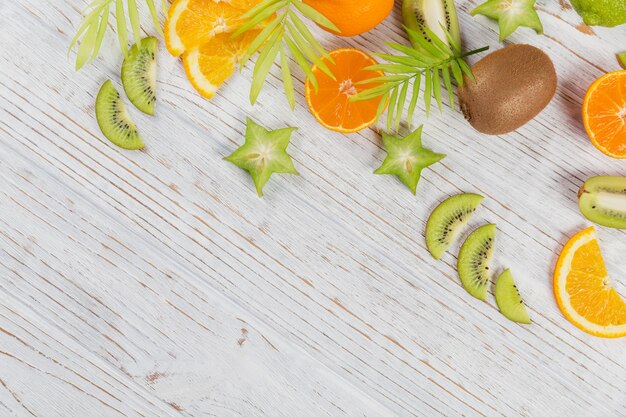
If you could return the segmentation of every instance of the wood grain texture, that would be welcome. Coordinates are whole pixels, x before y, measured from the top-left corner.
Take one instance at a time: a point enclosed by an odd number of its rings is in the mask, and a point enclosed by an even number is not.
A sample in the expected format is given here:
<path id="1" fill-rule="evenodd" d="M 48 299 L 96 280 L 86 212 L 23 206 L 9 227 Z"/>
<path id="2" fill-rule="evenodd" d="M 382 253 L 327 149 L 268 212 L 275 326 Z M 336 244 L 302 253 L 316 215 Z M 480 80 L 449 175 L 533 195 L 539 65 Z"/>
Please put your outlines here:
<path id="1" fill-rule="evenodd" d="M 626 29 L 587 28 L 565 1 L 537 1 L 546 36 L 521 28 L 508 41 L 536 45 L 552 56 L 559 78 L 557 94 L 545 111 L 519 131 L 499 137 L 486 137 L 472 130 L 457 110 L 448 107 L 424 121 L 424 145 L 449 156 L 423 174 L 416 197 L 394 178 L 370 175 L 385 156 L 376 130 L 348 136 L 326 131 L 317 124 L 303 103 L 303 74 L 296 72 L 296 110 L 289 112 L 275 67 L 256 107 L 248 105 L 250 67 L 235 77 L 209 102 L 198 96 L 186 80 L 180 63 L 160 51 L 157 116 L 150 118 L 130 109 L 148 146 L 144 151 L 126 152 L 113 147 L 100 135 L 94 115 L 95 93 L 107 77 L 119 86 L 120 56 L 113 37 L 105 37 L 104 56 L 77 74 L 65 53 L 86 2 L 79 0 L 21 0 L 0 3 L 0 150 L 0 416 L 432 416 L 436 415 L 541 416 L 626 415 L 626 351 L 623 340 L 604 340 L 588 336 L 569 324 L 558 311 L 551 290 L 551 274 L 558 252 L 570 234 L 588 224 L 576 209 L 576 190 L 589 175 L 626 175 L 625 163 L 604 157 L 589 144 L 579 119 L 581 100 L 588 85 L 604 72 L 617 69 L 614 53 L 625 49 Z M 519 326 L 501 317 L 492 299 L 485 304 L 471 298 L 457 281 L 454 249 L 436 262 L 426 252 L 423 234 L 428 213 L 442 198 L 460 191 L 478 192 L 487 197 L 474 222 L 497 222 L 496 271 L 510 266 L 531 311 L 532 326 Z M 242 142 L 246 115 L 271 128 L 299 126 L 289 149 L 302 176 L 276 176 L 266 186 L 265 198 L 258 199 L 246 174 L 221 160 Z M 316 29 L 328 49 L 348 45 L 381 52 L 385 40 L 404 42 L 398 1 L 391 17 L 368 35 L 349 39 L 333 38 Z M 466 48 L 499 47 L 494 23 L 468 13 L 479 1 L 457 1 Z M 626 232 L 599 227 L 604 253 L 616 286 L 626 295 Z"/>

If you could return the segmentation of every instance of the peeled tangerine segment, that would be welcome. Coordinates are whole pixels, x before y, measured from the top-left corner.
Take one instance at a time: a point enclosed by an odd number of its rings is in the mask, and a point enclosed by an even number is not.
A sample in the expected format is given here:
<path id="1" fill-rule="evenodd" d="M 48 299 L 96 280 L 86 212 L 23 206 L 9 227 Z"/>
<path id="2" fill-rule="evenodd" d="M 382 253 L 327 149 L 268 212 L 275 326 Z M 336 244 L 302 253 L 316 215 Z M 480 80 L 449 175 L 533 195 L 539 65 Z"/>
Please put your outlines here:
<path id="1" fill-rule="evenodd" d="M 426 241 L 428 249 L 431 254 L 435 259 L 439 259 L 443 254 L 456 239 L 466 225 L 471 219 L 475 211 L 482 202 L 483 197 L 477 194 L 467 193 L 462 193 L 450 197 L 437 206 L 431 214 L 428 220 L 426 228 Z"/>
<path id="2" fill-rule="evenodd" d="M 512 275 L 509 269 L 507 269 L 497 278 L 495 289 L 495 298 L 499 309 L 502 314 L 509 319 L 515 322 L 527 324 L 531 323 L 526 307 L 516 286 Z"/>
<path id="3" fill-rule="evenodd" d="M 102 132 L 112 143 L 122 148 L 132 150 L 143 148 L 144 145 L 135 126 L 128 113 L 125 105 L 120 95 L 113 85 L 111 81 L 107 80 L 100 89 L 96 101 L 96 118 Z"/>
<path id="4" fill-rule="evenodd" d="M 460 279 L 466 290 L 473 296 L 481 300 L 485 300 L 486 296 L 488 283 L 490 282 L 490 266 L 493 255 L 495 239 L 496 226 L 493 224 L 487 224 L 476 229 L 467 237 L 460 250 L 457 263 L 457 267 Z"/>
<path id="5" fill-rule="evenodd" d="M 626 177 L 608 176 L 599 176 L 591 178 L 584 183 L 579 192 L 579 207 L 582 214 L 588 219 L 593 222 L 604 226 L 622 229 L 626 229 Z"/>

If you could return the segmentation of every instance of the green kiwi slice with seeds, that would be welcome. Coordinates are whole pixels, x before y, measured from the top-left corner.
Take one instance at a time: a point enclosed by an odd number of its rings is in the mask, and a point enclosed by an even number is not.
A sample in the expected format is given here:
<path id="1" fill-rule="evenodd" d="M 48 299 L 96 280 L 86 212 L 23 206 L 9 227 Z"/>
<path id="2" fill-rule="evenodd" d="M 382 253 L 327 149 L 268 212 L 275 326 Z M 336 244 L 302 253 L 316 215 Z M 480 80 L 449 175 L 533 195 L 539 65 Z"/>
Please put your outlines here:
<path id="1" fill-rule="evenodd" d="M 610 176 L 596 176 L 587 180 L 580 189 L 578 194 L 580 211 L 588 220 L 601 225 L 614 228 L 626 229 L 626 177 Z"/>
<path id="2" fill-rule="evenodd" d="M 481 203 L 483 199 L 481 195 L 469 193 L 463 193 L 449 197 L 435 208 L 429 217 L 426 228 L 426 241 L 428 249 L 432 256 L 436 259 L 440 259 L 443 254 L 456 239 L 466 225 L 471 219 L 475 211 Z"/>
<path id="3" fill-rule="evenodd" d="M 447 30 L 459 48 L 461 47 L 461 39 L 456 7 L 453 0 L 403 0 L 402 13 L 404 25 L 410 29 L 419 33 L 426 39 L 430 41 L 430 38 L 422 27 L 427 27 L 445 44 L 449 45 L 448 39 L 443 28 Z M 422 47 L 412 41 L 414 48 L 422 50 Z"/>
<path id="4" fill-rule="evenodd" d="M 499 309 L 502 314 L 509 319 L 515 322 L 526 324 L 530 324 L 531 322 L 526 307 L 516 286 L 512 275 L 509 269 L 506 269 L 497 279 L 495 287 L 495 298 Z"/>
<path id="5" fill-rule="evenodd" d="M 158 40 L 152 36 L 141 40 L 139 45 L 135 44 L 130 50 L 122 65 L 122 69 L 121 76 L 124 89 L 129 99 L 138 109 L 147 114 L 153 115 L 156 98 L 156 83 L 157 67 L 156 58 L 158 47 Z"/>
<path id="6" fill-rule="evenodd" d="M 107 80 L 102 86 L 97 96 L 95 109 L 97 121 L 102 132 L 111 142 L 120 147 L 125 149 L 132 150 L 143 148 L 144 144 L 141 139 L 134 123 L 127 112 L 126 107 L 120 95 L 110 80 Z"/>
<path id="7" fill-rule="evenodd" d="M 460 279 L 466 290 L 473 296 L 481 300 L 485 300 L 487 291 L 487 287 L 490 280 L 490 266 L 493 255 L 495 239 L 496 226 L 493 224 L 488 224 L 480 227 L 473 231 L 467 238 L 461 247 L 457 262 L 457 268 Z"/>

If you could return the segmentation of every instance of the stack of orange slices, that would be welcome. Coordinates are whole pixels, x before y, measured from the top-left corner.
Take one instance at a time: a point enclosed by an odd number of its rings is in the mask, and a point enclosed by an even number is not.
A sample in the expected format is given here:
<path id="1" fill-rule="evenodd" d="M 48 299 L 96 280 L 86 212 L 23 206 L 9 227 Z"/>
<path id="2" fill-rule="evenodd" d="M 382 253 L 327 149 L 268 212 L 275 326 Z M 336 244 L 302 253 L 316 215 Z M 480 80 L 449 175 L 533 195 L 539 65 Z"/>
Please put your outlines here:
<path id="1" fill-rule="evenodd" d="M 237 66 L 250 44 L 258 34 L 259 30 L 251 30 L 232 40 L 231 34 L 242 24 L 241 16 L 262 0 L 176 0 L 171 6 L 164 27 L 166 47 L 171 54 L 177 57 L 182 55 L 185 70 L 188 78 L 192 84 L 201 95 L 207 98 L 212 98 L 218 89 L 234 72 Z"/>

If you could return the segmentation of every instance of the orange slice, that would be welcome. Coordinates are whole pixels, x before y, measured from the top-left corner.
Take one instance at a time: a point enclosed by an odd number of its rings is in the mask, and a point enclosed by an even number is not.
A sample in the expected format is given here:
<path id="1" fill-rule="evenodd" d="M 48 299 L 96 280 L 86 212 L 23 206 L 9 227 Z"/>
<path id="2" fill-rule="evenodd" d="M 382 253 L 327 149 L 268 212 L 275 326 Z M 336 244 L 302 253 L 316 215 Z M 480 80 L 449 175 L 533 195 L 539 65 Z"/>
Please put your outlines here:
<path id="1" fill-rule="evenodd" d="M 626 158 L 626 70 L 606 74 L 594 82 L 589 88 L 584 99 L 582 111 L 583 123 L 592 143 L 605 154 L 614 158 Z"/>
<path id="2" fill-rule="evenodd" d="M 364 90 L 377 86 L 379 84 L 357 84 L 358 82 L 385 75 L 380 71 L 365 70 L 364 68 L 377 64 L 373 58 L 361 50 L 348 48 L 335 50 L 329 53 L 333 60 L 334 64 L 324 57 L 324 62 L 337 79 L 334 80 L 315 65 L 311 69 L 318 82 L 318 89 L 316 93 L 310 79 L 306 80 L 305 91 L 308 107 L 317 121 L 330 130 L 346 133 L 356 132 L 372 125 L 376 122 L 376 113 L 382 97 L 364 101 L 350 102 L 350 97 Z"/>
<path id="3" fill-rule="evenodd" d="M 200 46 L 195 47 L 186 51 L 183 56 L 184 67 L 188 78 L 192 84 L 201 95 L 207 98 L 212 98 L 218 89 L 234 72 L 240 60 L 253 40 L 259 34 L 259 30 L 251 30 L 232 40 L 229 33 L 218 34 Z"/>
<path id="4" fill-rule="evenodd" d="M 611 338 L 626 336 L 626 304 L 614 288 L 610 285 L 608 276 L 594 228 L 591 227 L 578 233 L 567 242 L 557 262 L 554 274 L 554 291 L 558 306 L 569 321 L 584 331 L 596 336 Z"/>
<path id="5" fill-rule="evenodd" d="M 261 1 L 259 0 L 232 0 L 228 1 L 210 0 L 176 0 L 171 6 L 164 27 L 165 42 L 168 50 L 173 56 L 179 56 L 187 50 L 201 45 L 217 34 L 234 32 L 241 23 L 240 18 L 245 12 Z"/>

